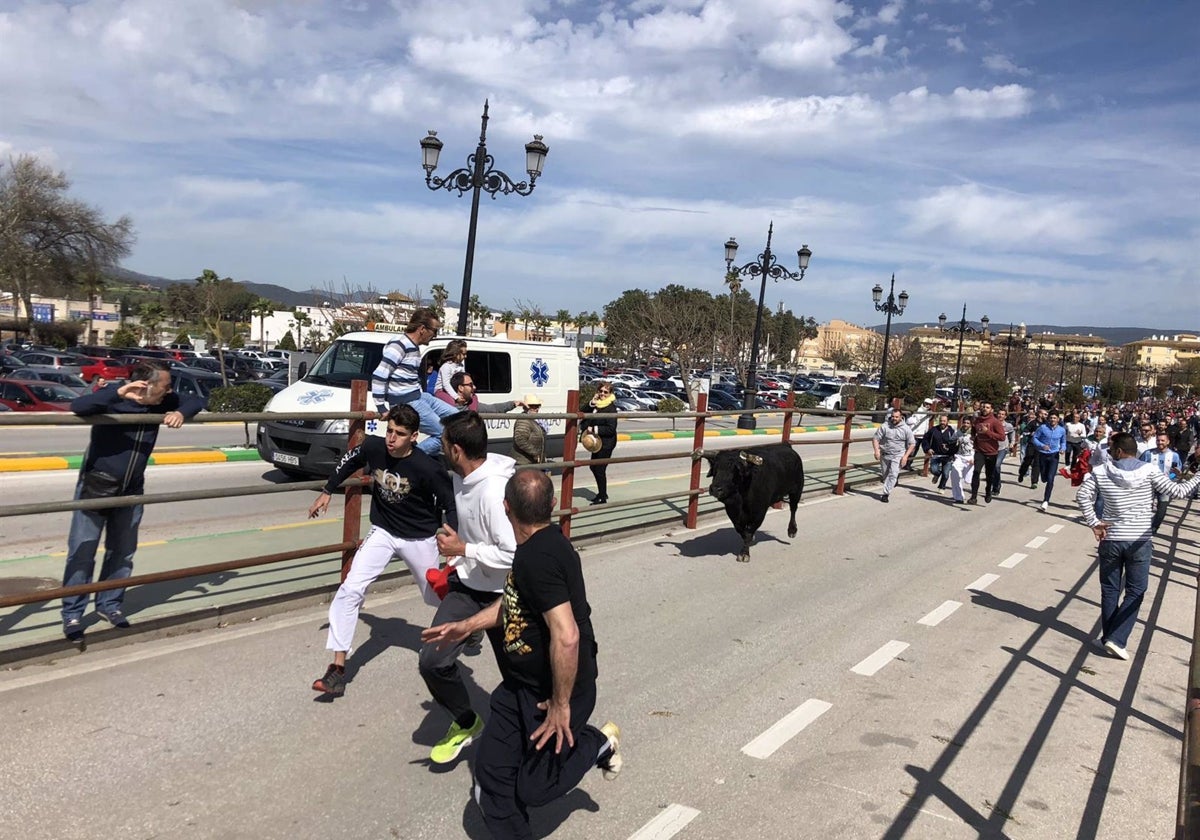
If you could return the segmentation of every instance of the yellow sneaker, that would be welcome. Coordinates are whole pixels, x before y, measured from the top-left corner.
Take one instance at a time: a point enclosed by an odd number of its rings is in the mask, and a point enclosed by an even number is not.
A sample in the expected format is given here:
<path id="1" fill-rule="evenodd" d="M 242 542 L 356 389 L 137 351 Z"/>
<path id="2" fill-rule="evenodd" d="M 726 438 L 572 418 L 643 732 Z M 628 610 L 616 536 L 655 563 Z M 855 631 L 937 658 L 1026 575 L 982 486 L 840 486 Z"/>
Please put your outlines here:
<path id="1" fill-rule="evenodd" d="M 623 765 L 623 759 L 619 751 L 620 735 L 620 729 L 614 722 L 608 721 L 599 728 L 607 737 L 612 748 L 598 760 L 597 766 L 601 768 L 605 780 L 613 780 L 621 772 Z"/>
<path id="2" fill-rule="evenodd" d="M 454 761 L 465 747 L 471 743 L 482 731 L 484 724 L 482 718 L 476 715 L 474 724 L 468 729 L 461 728 L 456 722 L 452 723 L 447 733 L 432 749 L 430 755 L 431 761 L 438 764 L 445 764 Z"/>

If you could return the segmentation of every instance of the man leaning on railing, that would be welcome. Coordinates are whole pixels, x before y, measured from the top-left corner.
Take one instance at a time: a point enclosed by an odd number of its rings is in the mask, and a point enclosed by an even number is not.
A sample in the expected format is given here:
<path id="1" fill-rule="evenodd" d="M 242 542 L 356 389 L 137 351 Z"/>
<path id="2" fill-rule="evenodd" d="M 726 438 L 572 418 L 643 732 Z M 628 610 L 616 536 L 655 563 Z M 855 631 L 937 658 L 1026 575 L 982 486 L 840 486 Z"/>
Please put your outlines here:
<path id="1" fill-rule="evenodd" d="M 140 495 L 144 492 L 144 472 L 158 436 L 159 424 L 93 424 L 89 444 L 84 456 L 74 496 L 75 500 Z M 63 582 L 64 587 L 88 584 L 92 580 L 96 550 L 105 531 L 105 553 L 100 575 L 100 581 L 123 579 L 131 576 L 143 506 L 137 505 L 74 511 L 68 537 L 68 549 Z M 110 384 L 97 391 L 79 396 L 71 404 L 71 410 L 80 417 L 104 414 L 164 414 L 162 424 L 177 429 L 203 409 L 206 401 L 197 397 L 182 398 L 171 390 L 170 372 L 164 361 L 148 360 L 135 366 L 127 383 Z M 88 601 L 87 593 L 62 599 L 63 634 L 74 643 L 82 645 L 84 637 L 83 617 Z M 121 628 L 130 626 L 123 612 L 124 587 L 95 593 L 95 612 L 99 618 Z"/>

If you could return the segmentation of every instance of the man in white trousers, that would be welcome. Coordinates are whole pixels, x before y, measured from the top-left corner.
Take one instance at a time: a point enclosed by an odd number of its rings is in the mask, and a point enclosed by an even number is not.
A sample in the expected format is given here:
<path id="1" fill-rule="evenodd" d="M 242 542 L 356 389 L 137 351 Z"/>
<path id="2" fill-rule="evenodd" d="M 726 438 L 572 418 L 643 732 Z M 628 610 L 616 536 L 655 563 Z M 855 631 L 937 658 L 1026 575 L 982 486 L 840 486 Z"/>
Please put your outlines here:
<path id="1" fill-rule="evenodd" d="M 345 664 L 367 589 L 397 554 L 406 563 L 427 604 L 434 606 L 440 604 L 426 577 L 426 571 L 438 568 L 439 554 L 435 536 L 444 519 L 454 529 L 458 524 L 451 480 L 439 462 L 414 446 L 421 418 L 412 406 L 404 404 L 391 408 L 386 415 L 386 438 L 368 435 L 360 445 L 348 451 L 308 512 L 311 519 L 328 509 L 332 491 L 365 466 L 372 477 L 371 530 L 356 553 L 348 573 L 330 605 L 327 647 L 335 655 L 325 674 L 311 685 L 313 690 L 333 696 L 343 696 L 346 683 Z"/>

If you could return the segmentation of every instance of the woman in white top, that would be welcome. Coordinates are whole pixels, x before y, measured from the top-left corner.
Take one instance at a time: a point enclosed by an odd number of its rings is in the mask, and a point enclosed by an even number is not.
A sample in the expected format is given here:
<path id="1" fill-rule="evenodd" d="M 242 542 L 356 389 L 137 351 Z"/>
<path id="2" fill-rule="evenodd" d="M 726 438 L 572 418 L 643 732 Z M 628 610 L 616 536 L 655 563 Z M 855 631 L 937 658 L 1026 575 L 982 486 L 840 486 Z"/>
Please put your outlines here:
<path id="1" fill-rule="evenodd" d="M 1068 469 L 1072 467 L 1078 458 L 1081 452 L 1088 433 L 1086 425 L 1082 422 L 1079 411 L 1071 412 L 1070 418 L 1065 424 L 1064 428 L 1066 436 L 1067 452 L 1066 465 Z"/>
<path id="2" fill-rule="evenodd" d="M 441 355 L 439 362 L 439 371 L 434 393 L 441 391 L 456 397 L 451 381 L 454 374 L 465 370 L 465 359 L 467 355 L 467 344 L 465 340 L 455 339 L 449 342 Z"/>
<path id="3" fill-rule="evenodd" d="M 974 469 L 974 458 L 975 450 L 972 435 L 972 423 L 970 417 L 963 417 L 957 440 L 957 450 L 950 468 L 952 498 L 955 503 L 960 503 L 964 501 L 963 487 L 970 484 Z"/>

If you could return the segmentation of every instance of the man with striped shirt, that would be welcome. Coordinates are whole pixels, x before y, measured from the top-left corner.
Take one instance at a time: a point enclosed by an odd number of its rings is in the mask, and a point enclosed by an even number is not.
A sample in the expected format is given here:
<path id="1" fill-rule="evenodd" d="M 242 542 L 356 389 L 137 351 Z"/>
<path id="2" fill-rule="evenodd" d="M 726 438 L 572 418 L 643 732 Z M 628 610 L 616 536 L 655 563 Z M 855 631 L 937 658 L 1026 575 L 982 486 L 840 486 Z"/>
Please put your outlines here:
<path id="1" fill-rule="evenodd" d="M 1149 568 L 1153 553 L 1152 536 L 1153 507 L 1156 495 L 1182 499 L 1191 494 L 1200 484 L 1200 475 L 1181 483 L 1176 483 L 1150 464 L 1139 460 L 1137 442 L 1129 433 L 1119 433 L 1110 438 L 1109 461 L 1096 466 L 1085 477 L 1076 498 L 1083 519 L 1092 529 L 1097 541 L 1101 592 L 1102 634 L 1096 641 L 1113 656 L 1125 660 L 1130 657 L 1126 649 L 1148 582 Z M 1104 521 L 1095 516 L 1095 502 L 1097 495 L 1103 500 Z M 1119 604 L 1123 579 L 1125 600 Z"/>
<path id="2" fill-rule="evenodd" d="M 380 414 L 385 414 L 391 406 L 409 403 L 417 412 L 420 419 L 420 432 L 427 436 L 417 447 L 430 456 L 437 457 L 441 452 L 442 418 L 459 413 L 460 407 L 449 405 L 422 389 L 420 372 L 421 358 L 420 347 L 435 338 L 441 326 L 441 320 L 431 308 L 421 308 L 414 312 L 404 333 L 385 345 L 380 363 L 372 374 L 371 386 L 372 396 Z"/>

